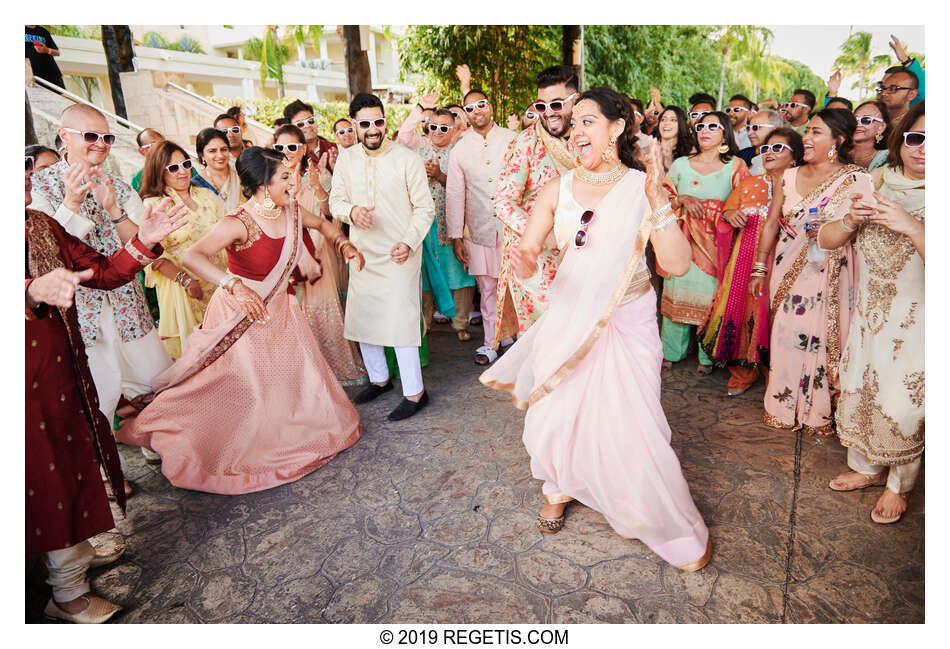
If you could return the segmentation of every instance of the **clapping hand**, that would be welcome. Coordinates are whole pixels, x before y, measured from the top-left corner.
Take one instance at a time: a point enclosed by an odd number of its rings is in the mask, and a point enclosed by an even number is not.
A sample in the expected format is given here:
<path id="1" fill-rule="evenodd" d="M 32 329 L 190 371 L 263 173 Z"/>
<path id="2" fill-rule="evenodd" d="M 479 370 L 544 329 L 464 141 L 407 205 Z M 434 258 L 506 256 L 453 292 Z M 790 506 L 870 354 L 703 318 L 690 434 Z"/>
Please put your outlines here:
<path id="1" fill-rule="evenodd" d="M 91 269 L 75 272 L 62 268 L 57 268 L 52 271 L 33 280 L 29 285 L 27 291 L 27 297 L 34 305 L 44 303 L 57 307 L 67 308 L 71 307 L 77 284 L 92 278 L 95 272 Z"/>
<path id="2" fill-rule="evenodd" d="M 138 229 L 138 239 L 145 247 L 150 249 L 163 240 L 171 233 L 183 226 L 187 223 L 188 208 L 183 202 L 174 207 L 172 198 L 166 197 L 157 206 L 147 205 L 142 215 Z"/>
<path id="3" fill-rule="evenodd" d="M 89 179 L 91 182 L 91 189 L 96 200 L 103 209 L 107 211 L 111 211 L 115 205 L 116 200 L 114 187 L 112 179 L 98 166 L 94 166 L 89 169 Z"/>
<path id="4" fill-rule="evenodd" d="M 92 181 L 85 179 L 85 170 L 81 164 L 77 163 L 68 166 L 64 176 L 64 184 L 65 194 L 63 204 L 66 208 L 73 212 L 78 213 L 81 203 L 84 199 L 87 191 L 92 188 Z"/>
<path id="5" fill-rule="evenodd" d="M 665 175 L 663 163 L 663 154 L 659 143 L 655 140 L 651 140 L 648 152 L 645 158 L 647 176 L 645 183 L 645 191 L 652 210 L 656 210 L 664 205 L 666 197 L 666 193 L 662 186 L 662 182 Z"/>

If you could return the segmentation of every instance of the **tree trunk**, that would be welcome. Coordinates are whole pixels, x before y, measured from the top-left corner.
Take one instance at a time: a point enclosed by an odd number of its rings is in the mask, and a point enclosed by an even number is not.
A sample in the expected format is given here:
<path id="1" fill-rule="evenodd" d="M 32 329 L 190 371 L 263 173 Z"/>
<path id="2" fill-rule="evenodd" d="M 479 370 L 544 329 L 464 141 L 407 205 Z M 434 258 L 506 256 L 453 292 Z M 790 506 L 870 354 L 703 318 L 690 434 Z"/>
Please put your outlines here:
<path id="1" fill-rule="evenodd" d="M 116 114 L 127 119 L 127 113 L 120 78 L 120 73 L 134 71 L 132 59 L 134 55 L 131 31 L 128 25 L 102 25 L 102 42 L 107 62 L 111 93 Z"/>
<path id="2" fill-rule="evenodd" d="M 573 66 L 577 72 L 579 87 L 582 91 L 584 87 L 583 77 L 584 73 L 583 44 L 583 25 L 562 25 L 562 64 Z"/>
<path id="3" fill-rule="evenodd" d="M 367 53 L 360 41 L 360 25 L 343 25 L 344 57 L 348 90 L 350 99 L 360 92 L 368 93 L 372 92 L 371 72 Z"/>
<path id="4" fill-rule="evenodd" d="M 721 110 L 723 100 L 724 88 L 725 70 L 726 64 L 727 48 L 723 48 L 721 60 L 721 69 L 717 105 L 717 110 Z"/>
<path id="5" fill-rule="evenodd" d="M 27 93 L 25 91 L 25 145 L 28 146 L 38 144 L 35 132 L 31 107 Z"/>

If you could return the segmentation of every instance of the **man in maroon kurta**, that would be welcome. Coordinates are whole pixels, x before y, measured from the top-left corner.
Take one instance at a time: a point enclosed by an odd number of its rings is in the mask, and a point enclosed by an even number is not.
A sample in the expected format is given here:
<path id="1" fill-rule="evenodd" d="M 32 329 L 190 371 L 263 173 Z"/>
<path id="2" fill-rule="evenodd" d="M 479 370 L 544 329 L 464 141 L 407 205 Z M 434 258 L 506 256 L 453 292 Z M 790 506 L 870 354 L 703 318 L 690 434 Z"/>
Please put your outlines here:
<path id="1" fill-rule="evenodd" d="M 147 215 L 134 238 L 110 257 L 105 257 L 71 235 L 46 214 L 27 208 L 25 222 L 26 246 L 26 552 L 43 553 L 54 595 L 45 609 L 47 615 L 78 622 L 103 622 L 122 608 L 90 594 L 85 573 L 89 566 L 102 565 L 118 558 L 121 552 L 98 554 L 87 539 L 115 527 L 98 466 L 101 462 L 121 508 L 125 507 L 122 473 L 111 427 L 99 409 L 96 389 L 91 377 L 72 299 L 77 284 L 109 290 L 131 281 L 141 269 L 163 253 L 159 241 L 183 224 L 181 209 L 169 210 L 167 203 Z M 26 172 L 26 203 L 30 203 L 30 172 Z"/>

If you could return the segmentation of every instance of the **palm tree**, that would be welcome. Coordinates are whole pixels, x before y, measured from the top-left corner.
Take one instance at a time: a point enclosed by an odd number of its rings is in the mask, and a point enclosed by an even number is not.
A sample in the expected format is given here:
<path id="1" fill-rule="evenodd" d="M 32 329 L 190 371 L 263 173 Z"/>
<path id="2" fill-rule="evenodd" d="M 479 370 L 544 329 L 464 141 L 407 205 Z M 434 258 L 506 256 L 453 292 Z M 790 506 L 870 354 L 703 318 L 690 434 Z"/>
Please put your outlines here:
<path id="1" fill-rule="evenodd" d="M 285 94 L 283 68 L 283 62 L 290 56 L 290 50 L 288 46 L 281 42 L 277 34 L 277 25 L 267 25 L 263 39 L 257 38 L 249 39 L 242 48 L 242 54 L 245 59 L 260 61 L 260 73 L 262 90 L 268 77 L 277 80 L 279 98 L 283 98 Z"/>
<path id="2" fill-rule="evenodd" d="M 729 66 L 729 71 L 734 78 L 748 87 L 752 87 L 752 101 L 757 103 L 759 91 L 768 94 L 780 94 L 782 89 L 781 79 L 782 75 L 795 73 L 794 69 L 778 57 L 771 54 L 770 49 L 772 35 L 770 31 L 766 29 L 760 33 L 751 35 L 747 42 L 741 57 L 735 57 Z"/>
<path id="3" fill-rule="evenodd" d="M 733 66 L 735 62 L 747 58 L 754 51 L 755 43 L 760 42 L 768 43 L 774 35 L 768 28 L 750 25 L 733 25 L 725 27 L 717 36 L 717 46 L 721 55 L 721 65 L 718 98 L 718 106 L 722 108 L 726 72 L 727 68 Z"/>
<path id="4" fill-rule="evenodd" d="M 872 74 L 884 68 L 890 64 L 890 57 L 886 55 L 871 56 L 871 44 L 872 36 L 869 32 L 859 31 L 851 33 L 844 43 L 840 47 L 841 54 L 835 59 L 833 66 L 840 69 L 845 76 L 859 75 L 859 81 L 851 85 L 853 89 L 857 89 L 862 98 L 872 95 L 869 80 Z"/>

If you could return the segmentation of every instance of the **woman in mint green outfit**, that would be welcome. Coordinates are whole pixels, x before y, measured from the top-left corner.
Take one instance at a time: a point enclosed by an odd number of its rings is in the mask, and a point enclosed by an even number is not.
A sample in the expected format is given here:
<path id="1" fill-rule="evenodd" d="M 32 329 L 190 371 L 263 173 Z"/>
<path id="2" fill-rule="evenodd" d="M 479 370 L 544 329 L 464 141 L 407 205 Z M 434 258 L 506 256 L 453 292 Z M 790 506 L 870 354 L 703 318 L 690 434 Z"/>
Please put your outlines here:
<path id="1" fill-rule="evenodd" d="M 686 275 L 669 277 L 658 265 L 657 270 L 665 278 L 661 306 L 662 321 L 661 332 L 665 369 L 685 358 L 691 337 L 695 336 L 695 327 L 702 324 L 717 288 L 719 276 L 728 262 L 734 228 L 721 219 L 723 204 L 737 185 L 749 175 L 746 164 L 739 158 L 730 122 L 726 115 L 717 111 L 705 115 L 696 123 L 697 153 L 677 158 L 669 169 L 664 185 L 671 195 L 671 203 L 680 215 L 682 229 L 692 247 L 692 263 Z M 712 361 L 700 346 L 698 374 L 705 375 L 712 371 Z"/>

